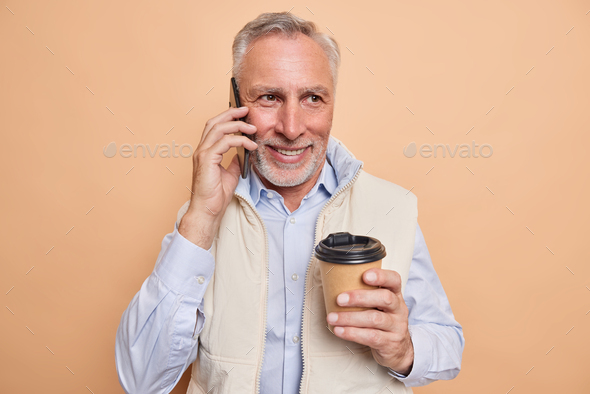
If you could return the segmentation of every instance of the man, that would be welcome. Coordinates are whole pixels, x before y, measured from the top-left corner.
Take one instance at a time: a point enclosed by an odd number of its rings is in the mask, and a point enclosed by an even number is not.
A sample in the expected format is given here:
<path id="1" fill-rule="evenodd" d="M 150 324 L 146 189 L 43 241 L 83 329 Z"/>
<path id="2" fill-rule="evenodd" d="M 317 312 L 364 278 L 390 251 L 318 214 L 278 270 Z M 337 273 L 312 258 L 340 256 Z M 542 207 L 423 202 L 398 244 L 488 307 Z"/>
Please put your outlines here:
<path id="1" fill-rule="evenodd" d="M 128 393 L 169 393 L 189 365 L 194 362 L 188 393 L 412 393 L 409 387 L 454 377 L 459 373 L 464 341 L 461 326 L 455 321 L 443 289 L 433 267 L 417 219 L 416 196 L 398 186 L 367 174 L 347 148 L 330 134 L 340 53 L 334 40 L 316 30 L 313 24 L 288 13 L 263 14 L 246 25 L 236 36 L 233 47 L 234 69 L 244 107 L 230 109 L 207 121 L 193 161 L 193 196 L 179 211 L 174 231 L 165 237 L 153 273 L 147 278 L 123 315 L 117 332 L 116 359 L 120 382 Z M 331 313 L 326 317 L 318 262 L 312 254 L 314 245 L 329 234 L 340 231 L 371 235 L 383 242 L 388 251 L 382 269 L 367 270 L 362 280 L 378 289 L 347 291 L 338 296 L 339 305 L 370 307 L 368 311 Z M 251 150 L 251 172 L 242 180 L 236 156 L 226 170 L 221 165 L 223 155 L 235 146 Z M 253 141 L 236 132 L 254 136 Z M 235 120 L 247 116 L 247 122 Z"/>

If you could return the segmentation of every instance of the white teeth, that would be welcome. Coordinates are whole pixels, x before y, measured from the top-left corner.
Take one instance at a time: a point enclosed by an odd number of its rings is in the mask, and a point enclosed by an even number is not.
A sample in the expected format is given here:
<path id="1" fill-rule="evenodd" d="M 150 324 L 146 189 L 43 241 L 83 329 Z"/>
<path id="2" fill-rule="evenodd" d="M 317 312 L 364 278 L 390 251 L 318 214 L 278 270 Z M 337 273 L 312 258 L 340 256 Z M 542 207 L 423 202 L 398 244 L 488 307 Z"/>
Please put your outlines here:
<path id="1" fill-rule="evenodd" d="M 279 153 L 290 156 L 293 155 L 297 155 L 303 153 L 305 150 L 305 148 L 297 150 L 290 150 L 276 149 Z"/>

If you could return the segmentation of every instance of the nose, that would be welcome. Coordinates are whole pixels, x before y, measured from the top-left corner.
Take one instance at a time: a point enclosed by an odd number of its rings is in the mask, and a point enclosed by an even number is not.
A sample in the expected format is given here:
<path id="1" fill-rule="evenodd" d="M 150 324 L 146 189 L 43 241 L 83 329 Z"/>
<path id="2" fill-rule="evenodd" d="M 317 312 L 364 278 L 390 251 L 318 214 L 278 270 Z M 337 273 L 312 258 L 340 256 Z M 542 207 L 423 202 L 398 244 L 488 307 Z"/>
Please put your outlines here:
<path id="1" fill-rule="evenodd" d="M 278 112 L 277 123 L 275 127 L 275 131 L 280 134 L 282 134 L 287 138 L 291 140 L 297 139 L 300 135 L 304 134 L 306 130 L 304 120 L 305 115 L 297 100 L 287 100 L 281 107 Z"/>

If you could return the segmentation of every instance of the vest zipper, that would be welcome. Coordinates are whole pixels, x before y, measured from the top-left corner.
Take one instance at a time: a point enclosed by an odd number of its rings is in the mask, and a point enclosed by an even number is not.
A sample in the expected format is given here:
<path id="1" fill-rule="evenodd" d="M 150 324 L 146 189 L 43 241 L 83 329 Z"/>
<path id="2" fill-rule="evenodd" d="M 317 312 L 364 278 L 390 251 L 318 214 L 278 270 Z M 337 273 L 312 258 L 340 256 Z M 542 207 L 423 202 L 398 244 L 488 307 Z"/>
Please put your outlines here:
<path id="1" fill-rule="evenodd" d="M 302 394 L 303 385 L 306 369 L 306 362 L 304 348 L 304 331 L 303 326 L 308 314 L 306 311 L 308 309 L 306 305 L 308 297 L 307 296 L 311 289 L 307 289 L 309 285 L 309 274 L 314 254 L 313 249 L 312 251 L 306 272 L 305 281 L 305 290 L 303 306 L 303 315 L 301 323 L 301 347 L 303 367 L 301 380 L 300 381 L 300 386 L 299 393 Z M 340 194 L 351 186 L 357 179 L 360 174 L 363 164 L 361 164 L 355 175 L 352 179 L 327 201 L 320 212 L 316 221 L 314 241 L 314 247 L 319 243 L 318 224 L 325 210 L 336 198 Z"/>
<path id="2" fill-rule="evenodd" d="M 263 229 L 265 241 L 265 258 L 266 272 L 265 276 L 266 288 L 264 303 L 263 324 L 262 326 L 264 331 L 262 346 L 262 353 L 257 368 L 257 375 L 255 387 L 256 389 L 256 393 L 260 393 L 260 382 L 265 349 L 266 335 L 267 334 L 266 329 L 267 301 L 269 289 L 268 270 L 268 252 L 268 240 L 266 227 L 261 217 L 252 204 L 247 200 L 241 194 L 234 192 L 234 195 L 238 197 L 246 203 L 252 210 L 261 223 Z"/>

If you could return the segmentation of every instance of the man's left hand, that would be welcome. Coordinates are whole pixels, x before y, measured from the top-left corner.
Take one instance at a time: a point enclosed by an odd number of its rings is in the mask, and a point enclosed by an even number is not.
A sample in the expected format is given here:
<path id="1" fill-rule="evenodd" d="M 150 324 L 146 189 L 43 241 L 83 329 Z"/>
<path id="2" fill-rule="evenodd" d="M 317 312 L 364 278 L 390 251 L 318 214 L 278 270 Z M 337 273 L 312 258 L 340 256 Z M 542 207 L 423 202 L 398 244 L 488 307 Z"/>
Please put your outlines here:
<path id="1" fill-rule="evenodd" d="M 381 269 L 370 269 L 363 273 L 363 280 L 366 284 L 381 287 L 377 289 L 365 290 L 355 290 L 344 292 L 338 295 L 337 300 L 338 305 L 349 307 L 361 307 L 376 308 L 364 311 L 342 312 L 333 312 L 327 315 L 327 322 L 334 327 L 334 334 L 343 339 L 356 342 L 370 347 L 374 358 L 380 364 L 406 376 L 411 372 L 414 359 L 414 347 L 408 329 L 408 310 L 401 292 L 401 277 L 396 271 Z"/>

